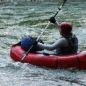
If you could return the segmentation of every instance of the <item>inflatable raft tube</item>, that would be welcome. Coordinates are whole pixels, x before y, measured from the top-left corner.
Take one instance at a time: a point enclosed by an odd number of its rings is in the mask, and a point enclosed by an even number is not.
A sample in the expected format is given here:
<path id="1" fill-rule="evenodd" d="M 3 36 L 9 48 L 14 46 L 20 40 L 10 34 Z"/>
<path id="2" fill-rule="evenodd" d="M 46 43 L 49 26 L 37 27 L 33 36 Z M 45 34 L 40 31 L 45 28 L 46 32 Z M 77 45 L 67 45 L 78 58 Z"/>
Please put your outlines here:
<path id="1" fill-rule="evenodd" d="M 28 63 L 38 66 L 42 67 L 55 68 L 53 69 L 62 68 L 62 69 L 69 68 L 73 68 L 82 69 L 86 69 L 86 51 L 82 51 L 82 52 L 76 54 L 70 55 L 59 56 L 53 55 L 47 55 L 35 53 L 29 53 L 26 57 L 22 62 L 23 63 Z M 13 45 L 11 48 L 10 55 L 13 60 L 17 62 L 21 60 L 25 52 L 21 47 L 22 46 L 17 45 Z"/>

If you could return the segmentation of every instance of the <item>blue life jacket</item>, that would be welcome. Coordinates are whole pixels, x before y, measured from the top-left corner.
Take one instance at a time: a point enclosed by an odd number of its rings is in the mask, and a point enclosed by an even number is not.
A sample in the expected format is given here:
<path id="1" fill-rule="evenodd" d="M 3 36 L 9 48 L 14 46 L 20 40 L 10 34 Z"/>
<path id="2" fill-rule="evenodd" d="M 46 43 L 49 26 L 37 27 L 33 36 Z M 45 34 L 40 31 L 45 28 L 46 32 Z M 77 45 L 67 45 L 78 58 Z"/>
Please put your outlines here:
<path id="1" fill-rule="evenodd" d="M 30 36 L 26 36 L 22 38 L 21 41 L 21 48 L 24 48 L 22 49 L 27 50 L 32 46 L 33 42 L 32 38 Z"/>
<path id="2" fill-rule="evenodd" d="M 31 48 L 30 52 L 34 52 L 44 50 L 36 45 L 38 44 L 33 44 L 36 43 L 36 39 L 38 39 L 36 37 L 26 36 L 22 38 L 20 43 L 22 50 L 23 48 L 26 52 L 27 51 Z M 40 39 L 39 38 L 38 42 L 42 43 L 44 42 Z M 33 46 L 31 49 L 32 44 Z"/>

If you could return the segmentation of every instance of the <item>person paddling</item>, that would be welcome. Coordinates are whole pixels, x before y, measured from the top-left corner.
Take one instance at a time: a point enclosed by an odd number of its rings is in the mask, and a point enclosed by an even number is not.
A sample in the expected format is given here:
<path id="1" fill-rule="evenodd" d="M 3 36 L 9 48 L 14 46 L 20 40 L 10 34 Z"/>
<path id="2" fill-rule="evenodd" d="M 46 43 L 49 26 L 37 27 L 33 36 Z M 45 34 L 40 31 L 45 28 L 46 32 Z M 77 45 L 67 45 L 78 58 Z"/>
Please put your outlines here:
<path id="1" fill-rule="evenodd" d="M 56 54 L 59 55 L 64 55 L 77 53 L 78 49 L 78 39 L 72 32 L 72 24 L 69 22 L 63 22 L 60 24 L 56 21 L 54 17 L 52 17 L 49 19 L 50 23 L 52 23 L 58 27 L 59 27 L 59 29 L 61 37 L 57 40 L 56 41 L 55 43 L 51 44 L 44 44 L 46 43 L 43 44 L 38 42 L 37 45 L 38 46 L 43 49 L 50 50 L 48 51 L 56 50 Z"/>

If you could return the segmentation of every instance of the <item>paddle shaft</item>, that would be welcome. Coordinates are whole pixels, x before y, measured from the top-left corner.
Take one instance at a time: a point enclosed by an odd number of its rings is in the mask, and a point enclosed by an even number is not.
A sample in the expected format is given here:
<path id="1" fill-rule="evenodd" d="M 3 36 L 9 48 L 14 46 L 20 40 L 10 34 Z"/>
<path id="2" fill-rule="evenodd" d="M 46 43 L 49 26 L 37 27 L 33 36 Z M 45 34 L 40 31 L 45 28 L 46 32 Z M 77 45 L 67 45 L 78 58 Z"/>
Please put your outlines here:
<path id="1" fill-rule="evenodd" d="M 21 59 L 20 61 L 23 61 L 26 57 L 32 48 L 33 46 L 33 44 L 25 54 L 24 52 L 24 55 Z M 45 28 L 40 35 L 40 37 L 39 35 L 36 41 L 38 41 L 42 35 L 48 27 L 50 23 L 50 21 Z"/>
<path id="2" fill-rule="evenodd" d="M 67 0 L 64 0 L 63 2 L 58 9 L 56 13 L 55 13 L 53 17 L 55 18 L 56 16 L 64 5 Z M 21 62 L 24 60 L 32 48 L 33 46 L 33 44 L 25 54 L 24 52 L 24 54 L 20 61 Z M 50 25 L 50 21 L 46 26 L 45 28 L 40 35 L 40 37 L 39 35 L 36 41 L 38 41 L 45 31 L 49 26 Z"/>
<path id="3" fill-rule="evenodd" d="M 53 17 L 55 18 L 56 16 L 62 8 L 66 2 L 68 0 L 64 0 L 62 4 L 60 6 L 57 11 L 54 15 Z"/>

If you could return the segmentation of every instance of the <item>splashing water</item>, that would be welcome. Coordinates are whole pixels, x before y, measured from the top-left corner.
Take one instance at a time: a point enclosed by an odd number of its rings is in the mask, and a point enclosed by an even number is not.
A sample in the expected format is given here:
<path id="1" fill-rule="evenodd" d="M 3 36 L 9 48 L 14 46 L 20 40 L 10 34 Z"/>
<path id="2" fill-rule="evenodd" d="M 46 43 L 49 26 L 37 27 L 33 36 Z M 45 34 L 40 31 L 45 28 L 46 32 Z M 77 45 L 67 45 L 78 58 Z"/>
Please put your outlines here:
<path id="1" fill-rule="evenodd" d="M 69 69 L 67 70 L 59 69 L 55 70 L 43 68 L 41 68 L 28 64 L 17 63 L 12 61 L 9 54 L 10 50 L 12 44 L 19 42 L 22 36 L 27 35 L 38 36 L 40 33 L 44 28 L 48 22 L 48 19 L 54 14 L 57 9 L 59 5 L 59 3 L 57 2 L 45 2 L 33 3 L 29 2 L 25 5 L 18 4 L 17 2 L 13 2 L 16 3 L 12 5 L 8 3 L 7 5 L 1 5 L 0 8 L 0 86 L 45 86 L 43 85 L 50 86 L 86 86 L 86 75 L 85 71 L 73 70 Z M 85 41 L 86 35 L 86 12 L 86 7 L 85 9 L 86 1 L 84 0 L 83 1 L 76 2 L 78 1 L 71 2 L 67 2 L 63 9 L 60 13 L 56 19 L 60 22 L 65 21 L 69 21 L 73 22 L 74 26 L 73 32 L 76 34 L 79 40 L 79 49 L 81 50 L 85 50 L 86 48 L 86 39 Z M 49 43 L 54 41 L 59 38 L 59 33 L 57 29 L 52 25 L 50 25 L 50 26 L 41 37 L 44 41 L 45 42 Z"/>

